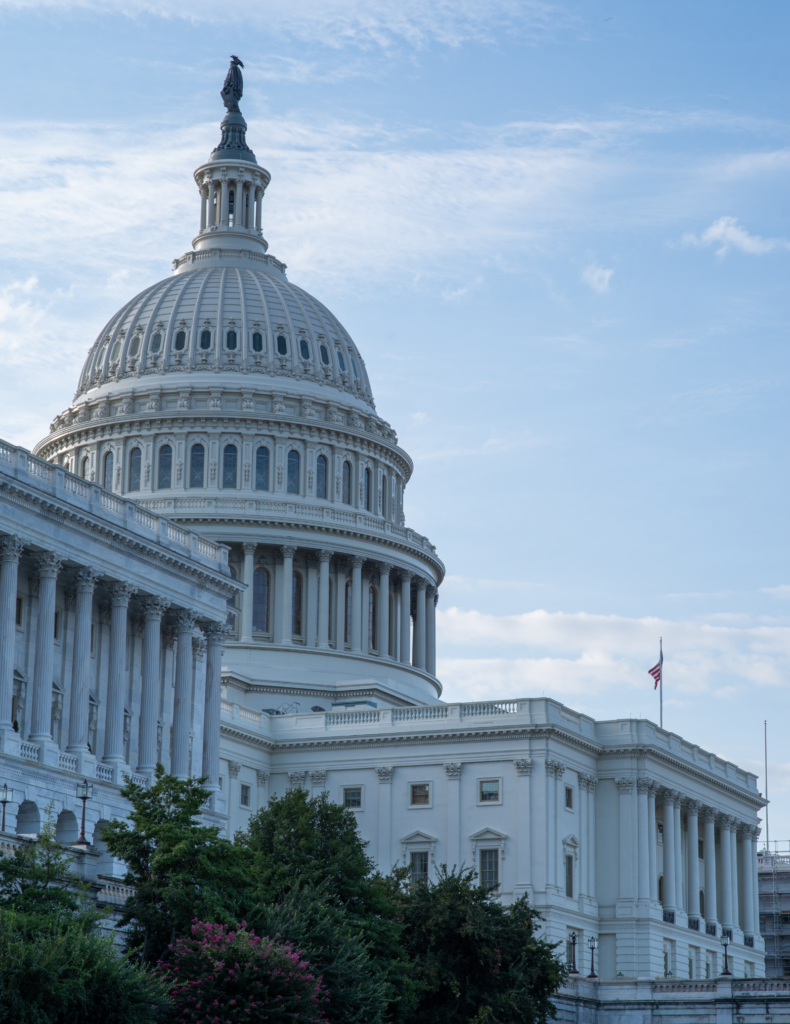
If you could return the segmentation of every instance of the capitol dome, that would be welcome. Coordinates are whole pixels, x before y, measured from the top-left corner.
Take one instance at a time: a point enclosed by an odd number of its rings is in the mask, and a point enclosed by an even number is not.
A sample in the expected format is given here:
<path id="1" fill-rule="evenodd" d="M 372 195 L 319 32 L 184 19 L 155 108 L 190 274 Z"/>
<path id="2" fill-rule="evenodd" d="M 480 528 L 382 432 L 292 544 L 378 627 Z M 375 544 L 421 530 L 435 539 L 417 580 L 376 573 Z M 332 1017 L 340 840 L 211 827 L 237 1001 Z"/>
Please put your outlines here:
<path id="1" fill-rule="evenodd" d="M 261 200 L 271 178 L 246 143 L 246 124 L 236 104 L 222 92 L 228 111 L 222 123 L 220 144 L 194 174 L 199 196 L 199 226 L 190 251 L 173 261 L 173 275 L 136 295 L 102 328 L 86 359 L 72 404 L 52 422 L 50 434 L 35 448 L 38 455 L 228 547 L 231 571 L 248 588 L 239 603 L 230 608 L 223 677 L 230 696 L 234 687 L 259 695 L 262 707 L 322 707 L 332 702 L 397 705 L 435 701 L 441 691 L 435 668 L 435 606 L 444 569 L 432 543 L 405 525 L 404 492 L 414 467 L 391 426 L 377 414 L 364 361 L 347 331 L 323 304 L 287 279 L 285 264 L 270 254 L 261 228 Z"/>

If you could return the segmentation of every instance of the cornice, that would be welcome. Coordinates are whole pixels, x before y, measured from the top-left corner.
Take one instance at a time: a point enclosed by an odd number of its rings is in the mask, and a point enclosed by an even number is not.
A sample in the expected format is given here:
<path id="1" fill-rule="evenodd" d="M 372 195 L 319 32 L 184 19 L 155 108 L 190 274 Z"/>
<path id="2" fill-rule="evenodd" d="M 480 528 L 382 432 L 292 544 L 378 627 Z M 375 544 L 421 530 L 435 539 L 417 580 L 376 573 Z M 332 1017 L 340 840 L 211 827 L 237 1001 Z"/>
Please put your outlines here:
<path id="1" fill-rule="evenodd" d="M 245 693 L 269 693 L 339 700 L 357 698 L 377 698 L 391 703 L 397 707 L 412 707 L 410 703 L 378 687 L 369 687 L 361 689 L 325 689 L 310 687 L 299 687 L 291 685 L 273 685 L 249 683 L 235 677 L 232 669 L 223 670 L 221 681 L 223 686 L 231 686 Z M 228 642 L 222 646 L 227 649 L 236 646 L 250 646 L 236 642 Z M 319 654 L 326 654 L 326 650 L 321 650 Z M 309 650 L 309 648 L 299 648 L 298 650 Z"/>

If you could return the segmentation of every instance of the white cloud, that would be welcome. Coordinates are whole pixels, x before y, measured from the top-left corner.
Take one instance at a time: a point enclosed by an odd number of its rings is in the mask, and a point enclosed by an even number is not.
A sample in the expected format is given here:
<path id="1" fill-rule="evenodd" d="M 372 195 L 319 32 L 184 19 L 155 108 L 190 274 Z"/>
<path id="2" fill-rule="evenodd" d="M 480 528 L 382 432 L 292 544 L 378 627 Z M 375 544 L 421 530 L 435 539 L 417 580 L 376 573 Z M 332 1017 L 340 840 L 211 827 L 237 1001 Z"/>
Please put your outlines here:
<path id="1" fill-rule="evenodd" d="M 762 588 L 762 592 L 769 594 L 777 598 L 784 600 L 790 599 L 790 585 L 778 585 L 778 586 L 767 588 Z"/>
<path id="2" fill-rule="evenodd" d="M 717 244 L 716 254 L 723 257 L 732 247 L 750 255 L 762 255 L 778 249 L 790 250 L 790 242 L 777 238 L 763 238 L 757 235 L 752 235 L 739 225 L 737 218 L 723 215 L 717 220 L 698 237 L 691 233 L 684 234 L 682 240 L 683 246 L 697 246 L 704 247 Z"/>
<path id="3" fill-rule="evenodd" d="M 596 264 L 591 264 L 585 268 L 581 275 L 582 279 L 590 288 L 599 293 L 606 293 L 609 289 L 610 281 L 614 271 L 613 269 L 606 269 Z"/>

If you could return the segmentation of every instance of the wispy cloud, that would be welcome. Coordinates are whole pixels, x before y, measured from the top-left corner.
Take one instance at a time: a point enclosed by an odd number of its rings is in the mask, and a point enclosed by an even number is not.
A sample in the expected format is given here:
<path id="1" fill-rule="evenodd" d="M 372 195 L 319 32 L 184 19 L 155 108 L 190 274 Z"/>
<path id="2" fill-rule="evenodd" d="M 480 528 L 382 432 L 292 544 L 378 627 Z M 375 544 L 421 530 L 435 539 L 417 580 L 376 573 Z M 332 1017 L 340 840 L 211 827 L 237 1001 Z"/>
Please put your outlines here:
<path id="1" fill-rule="evenodd" d="M 685 246 L 695 246 L 704 247 L 716 245 L 716 254 L 722 258 L 733 248 L 750 255 L 762 255 L 779 249 L 786 250 L 790 249 L 790 241 L 778 238 L 766 238 L 751 234 L 739 224 L 737 218 L 729 216 L 722 216 L 709 227 L 699 236 L 689 233 L 684 234 L 681 244 Z"/>
<path id="2" fill-rule="evenodd" d="M 581 275 L 582 281 L 586 284 L 593 290 L 600 294 L 607 292 L 609 289 L 611 278 L 614 273 L 614 269 L 606 269 L 599 265 L 595 264 L 591 264 L 585 268 Z"/>

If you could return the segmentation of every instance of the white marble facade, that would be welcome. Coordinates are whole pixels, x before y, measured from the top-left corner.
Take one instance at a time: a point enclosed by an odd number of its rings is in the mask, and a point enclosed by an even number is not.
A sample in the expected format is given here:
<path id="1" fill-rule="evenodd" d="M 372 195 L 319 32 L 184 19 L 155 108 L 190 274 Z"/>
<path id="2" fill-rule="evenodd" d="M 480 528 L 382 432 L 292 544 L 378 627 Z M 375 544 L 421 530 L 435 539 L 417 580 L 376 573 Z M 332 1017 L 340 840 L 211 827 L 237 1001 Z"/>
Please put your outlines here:
<path id="1" fill-rule="evenodd" d="M 125 810 L 117 791 L 124 771 L 146 778 L 156 757 L 177 775 L 206 774 L 213 793 L 210 814 L 231 834 L 272 796 L 297 785 L 328 794 L 356 814 L 371 855 L 383 871 L 397 863 L 431 876 L 441 863 L 474 865 L 509 900 L 524 892 L 545 916 L 545 934 L 563 945 L 575 934 L 578 970 L 590 972 L 589 937 L 597 938 L 597 974 L 610 979 L 707 979 L 722 971 L 722 932 L 729 934 L 732 968 L 740 977 L 763 977 L 764 958 L 757 917 L 756 847 L 762 801 L 753 775 L 646 721 L 597 722 L 547 698 L 443 705 L 436 670 L 436 604 L 445 569 L 432 543 L 405 525 L 404 493 L 414 466 L 391 426 L 378 416 L 361 353 L 326 306 L 290 282 L 262 236 L 260 199 L 270 180 L 247 146 L 236 114 L 234 149 L 220 146 L 195 174 L 200 196 L 199 229 L 191 251 L 174 262 L 174 275 L 137 295 L 101 331 L 85 362 L 74 403 L 57 417 L 33 456 L 5 445 L 0 451 L 0 619 L 0 769 L 15 789 L 6 831 L 33 834 L 42 803 L 54 797 L 59 813 L 76 811 L 68 791 L 80 773 L 96 779 L 93 825 Z"/>

